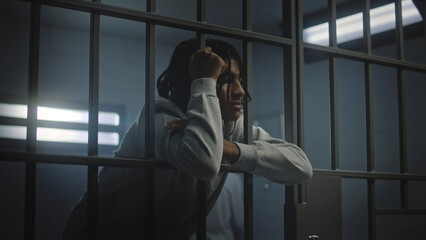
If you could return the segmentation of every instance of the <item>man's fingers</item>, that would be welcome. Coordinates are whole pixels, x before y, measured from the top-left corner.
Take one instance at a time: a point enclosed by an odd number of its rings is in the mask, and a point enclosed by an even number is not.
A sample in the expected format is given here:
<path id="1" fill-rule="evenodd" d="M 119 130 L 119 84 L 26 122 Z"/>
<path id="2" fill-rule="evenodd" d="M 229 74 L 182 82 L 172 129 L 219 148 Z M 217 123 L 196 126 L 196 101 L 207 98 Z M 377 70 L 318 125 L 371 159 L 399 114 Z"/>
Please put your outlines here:
<path id="1" fill-rule="evenodd" d="M 182 120 L 176 119 L 174 120 L 170 120 L 172 121 L 167 122 L 167 127 L 175 130 L 180 130 L 185 128 L 186 126 L 186 120 Z"/>
<path id="2" fill-rule="evenodd" d="M 217 80 L 218 76 L 223 72 L 226 67 L 226 63 L 220 56 L 213 52 L 211 47 L 207 47 L 200 49 L 193 54 L 190 59 L 189 65 L 189 69 L 192 79 L 196 79 L 204 77 L 212 78 Z"/>

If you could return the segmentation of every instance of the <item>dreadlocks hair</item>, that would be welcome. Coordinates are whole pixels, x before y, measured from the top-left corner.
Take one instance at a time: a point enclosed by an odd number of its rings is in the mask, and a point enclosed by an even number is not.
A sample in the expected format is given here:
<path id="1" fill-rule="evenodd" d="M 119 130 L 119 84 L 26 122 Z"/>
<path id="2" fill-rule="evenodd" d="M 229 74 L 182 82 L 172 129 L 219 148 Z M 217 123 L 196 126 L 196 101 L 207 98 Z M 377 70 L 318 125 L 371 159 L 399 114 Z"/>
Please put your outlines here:
<path id="1" fill-rule="evenodd" d="M 182 111 L 186 113 L 188 103 L 190 98 L 191 86 L 192 81 L 189 70 L 189 62 L 190 58 L 197 50 L 197 43 L 196 39 L 190 39 L 181 42 L 175 49 L 167 69 L 157 78 L 157 89 L 160 96 L 164 98 L 169 99 L 178 105 Z M 211 47 L 212 51 L 224 60 L 227 64 L 227 69 L 217 78 L 218 92 L 225 83 L 229 83 L 233 80 L 230 76 L 231 70 L 231 60 L 235 61 L 243 79 L 245 79 L 243 68 L 243 64 L 240 56 L 234 47 L 228 43 L 217 39 L 206 39 L 206 46 Z M 243 83 L 243 88 L 245 92 L 245 100 L 250 102 L 251 98 Z M 231 84 L 228 84 L 227 89 L 228 103 L 229 101 L 229 93 Z"/>

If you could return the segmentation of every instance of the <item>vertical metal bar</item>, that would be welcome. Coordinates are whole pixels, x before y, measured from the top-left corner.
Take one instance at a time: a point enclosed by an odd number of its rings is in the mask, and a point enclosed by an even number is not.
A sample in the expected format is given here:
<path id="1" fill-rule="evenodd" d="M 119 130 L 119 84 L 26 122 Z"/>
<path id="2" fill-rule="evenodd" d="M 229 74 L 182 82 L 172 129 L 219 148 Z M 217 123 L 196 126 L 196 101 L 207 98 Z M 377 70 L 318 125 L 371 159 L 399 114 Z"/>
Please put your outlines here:
<path id="1" fill-rule="evenodd" d="M 252 240 L 253 238 L 253 175 L 248 173 L 244 173 L 244 239 L 247 240 Z"/>
<path id="2" fill-rule="evenodd" d="M 96 156 L 98 153 L 98 123 L 99 101 L 99 52 L 100 30 L 100 15 L 96 12 L 91 12 L 90 19 L 90 44 L 89 89 L 89 118 L 88 141 L 88 156 Z M 97 239 L 97 186 L 98 166 L 92 166 L 88 165 L 88 187 L 87 192 L 88 196 L 87 201 L 87 209 L 88 239 Z M 100 0 L 92 0 L 92 2 L 100 2 Z"/>
<path id="3" fill-rule="evenodd" d="M 146 123 L 145 129 L 147 134 L 145 134 L 145 139 L 146 145 L 145 154 L 147 158 L 154 158 L 154 146 L 155 132 L 154 125 L 155 103 L 155 39 L 155 25 L 148 22 L 146 25 L 146 41 L 145 78 L 146 78 L 145 83 L 146 92 L 145 96 L 146 116 Z M 147 12 L 156 12 L 156 0 L 147 0 Z"/>
<path id="4" fill-rule="evenodd" d="M 244 240 L 253 240 L 253 178 L 252 174 L 244 173 Z M 249 93 L 252 92 L 252 43 L 244 39 L 243 44 L 243 51 L 244 71 L 246 88 Z M 252 114 L 251 116 L 252 108 L 251 103 L 244 99 L 244 142 L 249 145 L 252 141 Z M 243 0 L 243 30 L 252 31 L 252 23 L 251 19 L 252 9 L 252 5 L 251 0 Z"/>
<path id="5" fill-rule="evenodd" d="M 407 152 L 406 125 L 406 104 L 405 81 L 403 69 L 399 67 L 397 68 L 398 86 L 398 98 L 399 120 L 399 136 L 400 158 L 400 173 L 408 173 Z M 397 58 L 404 61 L 404 43 L 402 17 L 402 5 L 401 0 L 395 0 L 396 31 Z M 408 209 L 408 180 L 401 180 L 401 208 Z"/>
<path id="6" fill-rule="evenodd" d="M 363 48 L 365 53 L 370 54 L 371 54 L 372 48 L 371 42 L 371 38 L 370 15 L 371 4 L 370 0 L 363 0 L 363 36 L 364 34 L 363 43 Z"/>
<path id="7" fill-rule="evenodd" d="M 334 56 L 330 55 L 329 58 L 330 96 L 330 112 L 331 144 L 331 170 L 337 170 L 340 168 L 339 159 L 339 149 L 338 130 L 339 126 L 338 121 L 338 93 L 337 64 L 337 60 Z M 330 13 L 329 30 L 329 43 L 332 48 L 337 48 L 337 42 L 336 19 L 336 0 L 328 0 L 328 8 Z M 340 237 L 341 238 L 342 227 L 341 222 L 336 227 Z M 341 213 L 341 204 L 338 208 Z M 340 197 L 342 192 L 339 192 Z"/>
<path id="8" fill-rule="evenodd" d="M 365 88 L 365 93 L 366 115 L 366 136 L 367 159 L 367 170 L 371 172 L 375 170 L 374 157 L 374 146 L 373 117 L 374 111 L 373 113 L 372 91 L 372 87 L 371 66 L 367 61 L 364 64 Z M 369 13 L 370 7 L 370 0 L 364 0 L 364 35 L 364 52 L 371 55 L 371 42 L 370 19 Z"/>
<path id="9" fill-rule="evenodd" d="M 296 78 L 297 86 L 296 90 L 297 102 L 297 106 L 296 110 L 297 120 L 298 121 L 295 127 L 297 131 L 296 143 L 300 148 L 305 149 L 304 132 L 304 59 L 303 36 L 303 13 L 302 2 L 299 2 L 296 12 L 297 12 L 296 20 L 297 18 L 295 29 L 296 33 L 294 37 L 296 41 L 296 57 L 297 61 L 296 70 Z M 298 203 L 306 202 L 306 183 L 298 184 L 298 199 Z"/>
<path id="10" fill-rule="evenodd" d="M 197 0 L 197 21 L 201 22 L 205 22 L 206 18 L 206 0 Z"/>
<path id="11" fill-rule="evenodd" d="M 293 39 L 293 43 L 291 46 L 287 46 L 283 48 L 283 56 L 284 90 L 284 106 L 285 128 L 285 139 L 290 142 L 297 142 L 297 82 L 297 66 L 296 62 L 297 56 L 296 57 L 298 44 L 296 36 L 295 7 L 294 0 L 290 1 L 282 1 L 283 9 L 282 13 L 283 17 L 283 25 L 284 37 Z"/>
<path id="12" fill-rule="evenodd" d="M 285 188 L 285 198 L 284 219 L 284 239 L 287 240 L 296 240 L 297 234 L 297 227 L 296 222 L 297 220 L 296 216 L 297 196 L 298 195 L 296 185 L 286 185 Z"/>
<path id="13" fill-rule="evenodd" d="M 145 123 L 146 121 L 145 130 L 145 157 L 150 159 L 155 157 L 155 127 L 154 123 L 155 119 L 155 56 L 156 44 L 155 46 L 156 36 L 155 25 L 147 21 L 146 28 L 146 48 L 145 71 L 145 92 L 146 90 L 145 98 L 146 116 Z M 147 223 L 146 239 L 155 239 L 156 226 L 155 209 L 155 168 L 151 169 L 147 169 L 148 186 L 147 201 L 145 208 Z M 156 0 L 148 0 L 146 7 L 147 12 L 156 12 Z"/>
<path id="14" fill-rule="evenodd" d="M 243 0 L 243 20 L 242 18 L 243 26 L 243 30 L 246 30 L 251 31 L 252 29 L 252 18 L 251 20 L 252 14 L 252 4 L 251 0 Z"/>
<path id="15" fill-rule="evenodd" d="M 285 114 L 286 140 L 294 142 L 303 149 L 304 145 L 303 102 L 303 68 L 304 64 L 303 33 L 303 17 L 302 0 L 283 1 L 282 2 L 283 7 L 284 29 L 284 36 L 292 38 L 293 42 L 292 46 L 284 49 L 285 103 Z M 296 206 L 301 201 L 306 201 L 304 194 L 301 198 L 301 194 L 305 190 L 300 187 L 296 188 L 296 185 L 285 185 L 285 192 L 284 225 L 284 239 L 296 240 L 297 236 L 297 225 Z"/>
<path id="16" fill-rule="evenodd" d="M 36 153 L 37 127 L 37 110 L 38 88 L 39 55 L 40 29 L 41 5 L 37 0 L 31 3 L 30 33 L 29 54 L 29 61 L 28 84 L 28 95 L 27 122 L 26 151 L 32 153 Z"/>
<path id="17" fill-rule="evenodd" d="M 197 0 L 197 21 L 201 22 L 205 22 L 206 18 L 206 0 Z M 206 46 L 206 38 L 205 33 L 203 33 L 197 32 L 197 44 L 199 49 L 207 47 Z"/>
<path id="18" fill-rule="evenodd" d="M 303 107 L 298 104 L 299 102 L 297 98 L 304 95 L 298 91 L 303 85 L 301 78 L 303 74 L 303 62 L 298 62 L 303 60 L 303 42 L 302 30 L 297 27 L 300 25 L 296 25 L 296 13 L 295 15 L 296 7 L 294 1 L 283 1 L 284 33 L 287 37 L 290 37 L 294 40 L 292 45 L 284 48 L 284 87 L 286 126 L 286 139 L 299 145 L 303 137 L 298 137 L 298 126 L 299 121 L 303 126 L 302 118 L 298 118 L 298 116 L 302 117 Z M 298 184 L 298 196 L 294 196 L 296 203 L 306 202 L 305 184 Z M 303 99 L 299 101 L 303 103 Z"/>
<path id="19" fill-rule="evenodd" d="M 330 123 L 331 131 L 331 170 L 335 170 L 339 169 L 339 157 L 338 134 L 338 113 L 337 84 L 337 70 L 336 66 L 338 61 L 332 56 L 330 56 L 329 59 L 330 84 L 330 103 L 331 125 Z"/>
<path id="20" fill-rule="evenodd" d="M 207 225 L 206 222 L 207 215 L 206 196 L 206 182 L 201 180 L 197 180 L 197 240 L 205 240 L 207 235 L 206 230 Z M 197 0 L 197 21 L 201 22 L 205 22 L 206 16 L 206 0 Z M 198 48 L 202 48 L 206 47 L 206 38 L 204 33 L 197 32 L 197 42 Z"/>
<path id="21" fill-rule="evenodd" d="M 252 174 L 244 173 L 244 237 L 246 240 L 253 239 L 253 178 Z M 251 73 L 252 65 L 252 43 L 244 40 L 243 46 L 244 50 L 244 62 L 246 74 L 246 88 L 248 92 L 252 92 L 252 77 Z M 244 101 L 244 142 L 248 144 L 252 143 L 252 128 L 251 103 L 247 101 Z"/>
<path id="22" fill-rule="evenodd" d="M 252 43 L 244 39 L 243 44 L 243 56 L 245 76 L 245 82 L 248 92 L 251 92 L 252 88 Z M 247 101 L 244 101 L 244 141 L 249 144 L 252 140 L 252 128 L 251 103 Z M 252 26 L 251 25 L 251 0 L 243 0 L 243 26 L 244 30 L 251 30 Z"/>
<path id="23" fill-rule="evenodd" d="M 375 179 L 367 179 L 368 189 L 368 239 L 371 240 L 375 240 L 376 238 L 376 216 L 377 216 L 376 212 L 376 208 L 375 187 Z"/>
<path id="24" fill-rule="evenodd" d="M 207 215 L 206 210 L 206 182 L 205 182 L 201 180 L 197 180 L 197 240 L 205 240 L 206 238 L 206 219 Z"/>
<path id="25" fill-rule="evenodd" d="M 305 137 L 304 130 L 305 132 L 304 123 L 304 58 L 303 35 L 303 13 L 302 0 L 296 0 L 296 9 L 295 14 L 296 12 L 295 20 L 296 36 L 296 58 L 297 60 L 296 65 L 297 73 L 296 77 L 297 87 L 297 137 L 296 141 L 295 141 L 300 148 L 305 149 L 305 140 L 304 142 Z"/>
<path id="26" fill-rule="evenodd" d="M 370 63 L 366 62 L 364 64 L 365 88 L 366 119 L 366 137 L 367 159 L 367 171 L 371 172 L 375 170 L 374 153 L 374 140 L 373 117 L 374 115 L 372 97 L 372 86 L 371 67 Z M 368 189 L 368 232 L 369 240 L 376 240 L 376 212 L 375 189 L 375 179 L 367 179 Z M 363 37 L 364 52 L 371 55 L 372 49 L 371 40 L 370 17 L 370 0 L 363 0 L 363 25 L 364 39 Z"/>
<path id="27" fill-rule="evenodd" d="M 31 10 L 29 42 L 29 58 L 28 81 L 28 95 L 27 121 L 26 152 L 32 153 L 36 153 L 37 127 L 37 109 L 38 87 L 39 55 L 40 30 L 40 26 L 41 4 L 37 1 L 31 2 Z M 34 159 L 26 161 L 25 170 L 25 211 L 24 234 L 24 238 L 27 240 L 33 240 L 35 237 L 35 212 L 36 190 L 36 163 Z"/>
<path id="28" fill-rule="evenodd" d="M 335 170 L 339 169 L 339 161 L 338 130 L 338 102 L 337 95 L 338 97 L 337 76 L 337 59 L 333 56 L 329 56 L 330 94 L 330 116 L 331 122 L 330 126 L 331 130 L 331 169 Z M 328 0 L 328 5 L 329 11 L 331 15 L 329 23 L 330 28 L 329 33 L 330 47 L 337 47 L 336 32 L 336 0 Z"/>
<path id="29" fill-rule="evenodd" d="M 331 47 L 337 47 L 337 43 L 336 24 L 336 0 L 328 0 L 328 10 L 330 15 L 329 26 L 329 43 Z"/>
<path id="30" fill-rule="evenodd" d="M 403 32 L 402 13 L 402 5 L 401 0 L 395 0 L 395 6 L 396 32 L 396 41 L 397 53 L 397 57 L 399 60 L 403 60 L 404 58 L 404 37 Z"/>

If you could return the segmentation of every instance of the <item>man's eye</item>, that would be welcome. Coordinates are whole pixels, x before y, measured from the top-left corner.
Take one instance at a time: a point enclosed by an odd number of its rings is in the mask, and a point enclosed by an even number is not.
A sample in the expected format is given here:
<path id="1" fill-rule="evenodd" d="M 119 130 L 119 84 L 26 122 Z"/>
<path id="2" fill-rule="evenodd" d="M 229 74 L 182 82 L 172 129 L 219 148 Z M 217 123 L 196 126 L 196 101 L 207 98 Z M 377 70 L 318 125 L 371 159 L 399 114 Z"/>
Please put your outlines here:
<path id="1" fill-rule="evenodd" d="M 232 78 L 228 76 L 224 76 L 223 81 L 226 83 L 231 83 L 232 82 Z"/>

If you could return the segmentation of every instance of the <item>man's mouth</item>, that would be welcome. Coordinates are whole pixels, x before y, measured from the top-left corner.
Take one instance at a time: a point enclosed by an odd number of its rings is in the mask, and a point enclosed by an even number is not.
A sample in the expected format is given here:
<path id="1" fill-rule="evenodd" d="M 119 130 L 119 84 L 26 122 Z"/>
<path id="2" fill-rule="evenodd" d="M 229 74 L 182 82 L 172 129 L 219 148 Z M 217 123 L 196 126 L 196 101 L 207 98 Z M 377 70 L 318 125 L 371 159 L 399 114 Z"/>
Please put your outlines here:
<path id="1" fill-rule="evenodd" d="M 242 108 L 242 104 L 240 103 L 233 103 L 235 104 L 231 104 L 232 108 L 235 110 L 241 110 Z"/>

